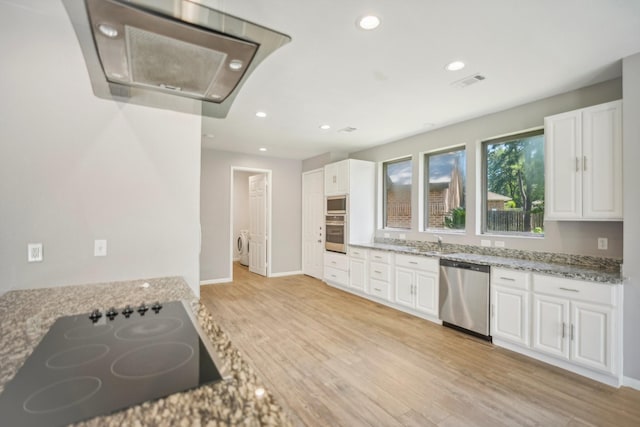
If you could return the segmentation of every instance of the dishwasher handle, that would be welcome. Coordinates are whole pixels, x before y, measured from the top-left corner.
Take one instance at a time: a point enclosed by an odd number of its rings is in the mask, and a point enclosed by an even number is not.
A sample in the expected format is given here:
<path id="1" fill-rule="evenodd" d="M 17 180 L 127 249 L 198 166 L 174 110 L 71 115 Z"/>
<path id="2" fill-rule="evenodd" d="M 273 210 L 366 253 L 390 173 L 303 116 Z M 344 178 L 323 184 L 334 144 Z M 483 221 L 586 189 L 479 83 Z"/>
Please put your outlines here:
<path id="1" fill-rule="evenodd" d="M 454 268 L 470 270 L 475 271 L 489 273 L 491 267 L 487 265 L 477 264 L 466 262 L 443 259 L 440 259 L 440 267 L 450 267 Z"/>

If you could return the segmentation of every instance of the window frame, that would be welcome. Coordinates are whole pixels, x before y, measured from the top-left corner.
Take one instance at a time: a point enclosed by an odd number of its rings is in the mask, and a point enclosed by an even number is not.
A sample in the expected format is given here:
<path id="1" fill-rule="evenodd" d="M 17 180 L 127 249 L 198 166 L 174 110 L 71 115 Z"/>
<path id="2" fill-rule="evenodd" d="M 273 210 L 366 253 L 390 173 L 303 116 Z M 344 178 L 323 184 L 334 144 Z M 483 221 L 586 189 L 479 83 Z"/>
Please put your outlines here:
<path id="1" fill-rule="evenodd" d="M 381 162 L 381 191 L 382 195 L 381 200 L 381 209 L 382 211 L 380 228 L 384 230 L 411 230 L 414 217 L 413 206 L 413 176 L 414 172 L 413 155 L 404 156 L 395 158 Z M 411 172 L 412 172 L 410 193 L 411 217 L 410 225 L 406 228 L 402 227 L 387 227 L 387 187 L 386 183 L 387 171 L 387 165 L 397 163 L 409 161 L 411 165 Z"/>
<path id="2" fill-rule="evenodd" d="M 479 141 L 479 154 L 480 168 L 478 168 L 480 174 L 479 178 L 480 182 L 479 188 L 480 192 L 477 205 L 479 206 L 479 215 L 476 217 L 479 222 L 478 234 L 482 236 L 494 236 L 514 238 L 537 239 L 544 239 L 545 233 L 527 233 L 491 231 L 487 230 L 487 221 L 488 169 L 487 146 L 516 140 L 534 136 L 545 135 L 545 131 L 544 127 L 536 127 L 496 137 L 485 139 Z M 546 175 L 543 170 L 543 176 L 545 188 L 547 184 L 546 179 Z M 543 169 L 545 165 L 545 155 L 543 151 Z M 543 141 L 543 146 L 546 150 L 546 145 Z"/>
<path id="3" fill-rule="evenodd" d="M 463 151 L 465 158 L 465 168 L 464 172 L 465 178 L 464 187 L 465 199 L 467 191 L 466 185 L 467 183 L 468 160 L 467 151 L 467 144 L 460 144 L 426 152 L 421 153 L 421 159 L 423 166 L 421 177 L 422 187 L 421 191 L 422 195 L 421 207 L 423 211 L 421 216 L 423 223 L 420 231 L 430 233 L 463 235 L 467 233 L 468 221 L 465 220 L 465 227 L 459 230 L 446 228 L 429 228 L 429 178 L 430 173 L 429 166 L 429 157 L 431 156 Z M 465 208 L 467 214 L 469 213 L 467 205 Z"/>

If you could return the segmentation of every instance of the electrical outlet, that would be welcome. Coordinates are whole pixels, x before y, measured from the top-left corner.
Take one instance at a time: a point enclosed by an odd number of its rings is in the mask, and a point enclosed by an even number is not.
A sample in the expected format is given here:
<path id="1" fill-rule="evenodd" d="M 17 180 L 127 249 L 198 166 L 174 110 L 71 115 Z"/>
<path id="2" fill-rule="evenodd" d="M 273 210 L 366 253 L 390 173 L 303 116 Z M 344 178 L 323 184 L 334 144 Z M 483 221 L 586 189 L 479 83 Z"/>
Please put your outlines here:
<path id="1" fill-rule="evenodd" d="M 497 247 L 501 247 L 501 248 L 505 247 L 505 242 L 503 241 L 494 241 L 494 246 Z"/>
<path id="2" fill-rule="evenodd" d="M 400 238 L 398 239 L 406 239 L 406 234 L 402 233 L 400 233 L 398 237 Z"/>
<path id="3" fill-rule="evenodd" d="M 99 256 L 106 256 L 107 254 L 107 241 L 105 240 L 95 240 L 94 245 L 94 256 L 98 257 Z"/>
<path id="4" fill-rule="evenodd" d="M 599 250 L 607 250 L 608 248 L 608 238 L 603 237 L 599 237 L 597 240 L 597 246 Z"/>
<path id="5" fill-rule="evenodd" d="M 43 260 L 43 247 L 42 243 L 31 243 L 29 244 L 28 245 L 28 259 L 27 257 L 28 262 L 42 262 Z"/>
<path id="6" fill-rule="evenodd" d="M 484 247 L 491 247 L 491 240 L 485 239 L 481 239 L 481 246 Z"/>
<path id="7" fill-rule="evenodd" d="M 388 238 L 390 237 L 390 233 L 385 232 L 384 235 L 383 233 L 384 238 Z"/>

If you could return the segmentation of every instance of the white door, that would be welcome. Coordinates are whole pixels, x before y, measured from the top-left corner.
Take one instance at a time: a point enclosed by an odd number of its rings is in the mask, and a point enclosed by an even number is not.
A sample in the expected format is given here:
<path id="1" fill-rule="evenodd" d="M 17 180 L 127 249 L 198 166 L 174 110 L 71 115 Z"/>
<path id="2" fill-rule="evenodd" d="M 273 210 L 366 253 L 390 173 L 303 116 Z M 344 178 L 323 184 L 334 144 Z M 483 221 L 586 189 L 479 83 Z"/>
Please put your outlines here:
<path id="1" fill-rule="evenodd" d="M 414 307 L 414 300 L 413 296 L 414 292 L 414 280 L 415 274 L 413 271 L 399 267 L 395 267 L 395 298 L 397 303 L 409 307 Z"/>
<path id="2" fill-rule="evenodd" d="M 548 353 L 552 355 L 567 359 L 569 358 L 569 347 L 566 342 L 570 332 L 569 317 L 569 301 L 567 300 L 541 295 L 534 295 L 533 299 L 534 303 L 534 334 L 533 347 L 538 350 Z"/>
<path id="3" fill-rule="evenodd" d="M 613 322 L 612 308 L 579 302 L 574 302 L 572 305 L 572 323 L 570 332 L 572 343 L 572 359 L 576 362 L 588 367 L 598 369 L 607 372 L 613 372 L 612 347 L 611 339 L 613 335 L 612 323 Z"/>
<path id="4" fill-rule="evenodd" d="M 416 272 L 415 287 L 415 305 L 417 310 L 436 316 L 438 316 L 439 292 L 438 273 L 422 272 Z"/>
<path id="5" fill-rule="evenodd" d="M 529 324 L 527 320 L 529 318 L 528 309 L 528 292 L 521 290 L 494 286 L 491 298 L 492 302 L 492 326 L 491 335 L 495 338 L 503 339 L 527 346 L 529 345 Z"/>
<path id="6" fill-rule="evenodd" d="M 267 256 L 267 175 L 265 174 L 254 175 L 249 177 L 249 271 L 266 276 Z"/>
<path id="7" fill-rule="evenodd" d="M 303 174 L 303 273 L 322 280 L 323 276 L 324 234 L 324 205 L 323 170 L 321 170 Z"/>

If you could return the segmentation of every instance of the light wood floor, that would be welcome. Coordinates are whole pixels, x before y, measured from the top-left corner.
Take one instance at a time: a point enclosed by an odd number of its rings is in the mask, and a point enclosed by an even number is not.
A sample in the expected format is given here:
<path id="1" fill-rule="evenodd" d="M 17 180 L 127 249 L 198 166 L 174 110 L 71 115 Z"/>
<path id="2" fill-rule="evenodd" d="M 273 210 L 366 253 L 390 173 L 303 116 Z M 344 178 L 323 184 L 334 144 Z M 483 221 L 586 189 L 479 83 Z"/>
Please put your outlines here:
<path id="1" fill-rule="evenodd" d="M 268 279 L 249 273 L 246 268 L 235 264 L 233 284 L 211 285 L 201 287 L 201 298 L 214 317 L 283 406 L 289 411 L 294 424 L 312 426 L 534 426 L 640 426 L 640 391 L 627 388 L 615 389 L 483 342 L 455 331 L 380 305 L 336 289 L 308 276 L 293 276 Z"/>

